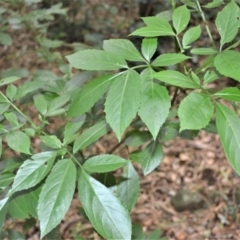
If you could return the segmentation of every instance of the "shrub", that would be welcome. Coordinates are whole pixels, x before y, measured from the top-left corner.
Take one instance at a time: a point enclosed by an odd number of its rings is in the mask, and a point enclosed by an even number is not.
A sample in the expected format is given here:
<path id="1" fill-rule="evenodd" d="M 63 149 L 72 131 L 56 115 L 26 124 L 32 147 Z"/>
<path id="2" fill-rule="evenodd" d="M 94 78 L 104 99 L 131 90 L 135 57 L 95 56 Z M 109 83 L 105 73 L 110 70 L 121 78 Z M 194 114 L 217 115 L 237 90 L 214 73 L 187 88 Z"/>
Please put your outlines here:
<path id="1" fill-rule="evenodd" d="M 0 227 L 4 225 L 5 217 L 8 213 L 14 218 L 27 218 L 31 216 L 40 221 L 41 239 L 60 223 L 68 209 L 76 189 L 81 203 L 89 220 L 98 233 L 107 239 L 131 239 L 132 232 L 130 212 L 137 200 L 139 193 L 139 177 L 131 162 L 136 162 L 141 165 L 144 175 L 151 173 L 160 164 L 163 157 L 163 143 L 186 133 L 194 136 L 197 131 L 202 130 L 218 133 L 225 153 L 234 170 L 239 174 L 240 170 L 239 156 L 240 152 L 240 121 L 238 115 L 238 104 L 240 100 L 240 90 L 236 87 L 228 87 L 218 90 L 209 87 L 212 82 L 219 81 L 223 75 L 240 82 L 240 55 L 236 48 L 240 43 L 236 38 L 239 26 L 239 8 L 235 1 L 229 1 L 217 15 L 215 23 L 220 36 L 220 42 L 214 40 L 198 0 L 186 2 L 177 8 L 174 1 L 170 1 L 173 9 L 157 16 L 141 18 L 146 26 L 137 29 L 129 35 L 143 37 L 140 51 L 127 39 L 112 39 L 103 41 L 103 50 L 88 49 L 71 54 L 66 57 L 72 67 L 86 71 L 74 77 L 68 65 L 60 66 L 63 76 L 59 77 L 50 72 L 40 71 L 33 77 L 32 81 L 23 83 L 17 88 L 13 83 L 20 77 L 10 76 L 0 80 L 0 86 L 7 86 L 0 92 L 1 134 L 2 151 L 9 149 L 20 153 L 20 158 L 9 158 L 0 176 L 1 190 L 6 192 L 5 198 L 0 201 Z M 127 159 L 113 154 L 114 148 L 104 155 L 86 156 L 84 150 L 111 131 L 115 133 L 120 145 L 139 147 L 139 151 L 129 152 Z M 203 28 L 199 25 L 188 28 L 192 11 L 200 14 L 212 47 L 194 48 L 194 42 L 200 38 Z M 176 42 L 176 51 L 155 56 L 160 37 L 167 37 Z M 65 117 L 66 123 L 57 134 L 48 133 L 49 118 L 59 115 Z M 107 178 L 107 174 L 123 167 L 122 179 L 111 186 L 95 177 L 103 175 Z M 39 124 L 32 120 L 23 110 L 23 102 L 32 102 L 39 114 Z M 205 55 L 205 62 L 196 69 L 189 68 L 187 63 L 195 55 Z M 43 151 L 37 153 L 30 139 L 41 138 Z M 203 6 L 210 9 L 221 5 L 223 1 L 214 1 Z M 84 84 L 90 76 L 89 71 L 99 71 L 91 73 L 96 78 Z"/>

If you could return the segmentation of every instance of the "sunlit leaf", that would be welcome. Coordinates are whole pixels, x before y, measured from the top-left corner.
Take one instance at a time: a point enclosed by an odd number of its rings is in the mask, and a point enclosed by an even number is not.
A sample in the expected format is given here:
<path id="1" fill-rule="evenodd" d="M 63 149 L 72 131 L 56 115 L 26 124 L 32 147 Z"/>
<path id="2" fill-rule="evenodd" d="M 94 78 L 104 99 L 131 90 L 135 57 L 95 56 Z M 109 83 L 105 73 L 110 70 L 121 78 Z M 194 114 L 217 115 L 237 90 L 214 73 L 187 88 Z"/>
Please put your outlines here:
<path id="1" fill-rule="evenodd" d="M 113 130 L 116 134 L 119 141 L 121 137 L 126 128 L 129 126 L 132 120 L 136 115 L 140 102 L 140 95 L 141 79 L 139 75 L 135 70 L 130 69 L 121 75 L 116 78 L 111 87 L 109 91 L 107 96 L 105 105 L 106 119 L 109 124 Z"/>
<path id="2" fill-rule="evenodd" d="M 240 82 L 240 70 L 239 72 L 240 66 L 240 53 L 236 51 L 230 50 L 226 50 L 222 52 L 221 52 L 215 57 L 214 64 L 218 72 L 225 76 L 230 77 Z"/>
<path id="3" fill-rule="evenodd" d="M 206 126 L 209 122 L 213 114 L 214 108 L 214 107 L 209 96 L 207 95 L 195 92 L 192 92 L 185 98 L 181 101 L 178 111 L 178 115 L 180 119 L 180 131 L 181 131 L 185 129 L 195 129 L 197 130 L 202 128 Z"/>
<path id="4" fill-rule="evenodd" d="M 125 60 L 120 56 L 116 54 L 111 53 L 100 50 L 85 50 L 69 55 L 66 57 L 71 65 L 75 68 L 79 69 L 88 70 L 116 70 L 122 68 L 127 68 L 127 64 Z"/>
<path id="5" fill-rule="evenodd" d="M 118 239 L 131 240 L 131 223 L 129 214 L 128 210 L 124 207 L 119 199 L 107 188 L 99 182 L 85 173 L 84 171 L 81 171 L 78 183 L 79 198 L 80 198 L 82 205 L 90 221 L 93 226 L 104 238 L 109 239 Z"/>
<path id="6" fill-rule="evenodd" d="M 83 165 L 84 169 L 90 172 L 96 172 L 100 173 L 105 172 L 109 172 L 117 169 L 121 167 L 126 164 L 127 164 L 127 161 L 124 159 L 115 155 L 105 154 L 101 155 L 100 155 L 89 158 Z"/>
<path id="7" fill-rule="evenodd" d="M 71 159 L 65 159 L 59 161 L 55 164 L 44 185 L 40 194 L 38 208 L 38 215 L 40 223 L 41 234 L 41 238 L 45 236 L 49 232 L 60 223 L 70 206 L 74 192 L 75 188 L 76 174 L 76 169 L 74 164 Z"/>
<path id="8" fill-rule="evenodd" d="M 131 61 L 144 61 L 144 59 L 133 44 L 132 42 L 126 39 L 111 39 L 109 40 L 105 40 L 103 43 L 103 49 L 108 52 L 115 53 L 113 54 L 119 55 L 125 59 Z"/>

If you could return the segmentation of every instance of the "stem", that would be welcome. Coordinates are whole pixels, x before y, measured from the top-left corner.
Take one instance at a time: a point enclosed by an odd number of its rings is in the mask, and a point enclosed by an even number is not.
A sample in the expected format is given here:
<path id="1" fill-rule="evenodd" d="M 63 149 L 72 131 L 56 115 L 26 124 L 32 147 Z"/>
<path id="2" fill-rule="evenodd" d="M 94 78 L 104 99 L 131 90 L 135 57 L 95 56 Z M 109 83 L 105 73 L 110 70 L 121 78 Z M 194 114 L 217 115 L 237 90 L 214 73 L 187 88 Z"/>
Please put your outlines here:
<path id="1" fill-rule="evenodd" d="M 176 99 L 179 88 L 177 87 L 176 87 L 173 97 L 171 101 L 171 105 L 172 107 Z"/>
<path id="2" fill-rule="evenodd" d="M 175 36 L 180 50 L 182 54 L 184 51 L 184 50 L 181 45 L 181 44 L 177 35 Z"/>
<path id="3" fill-rule="evenodd" d="M 214 48 L 217 49 L 211 33 L 209 28 L 208 25 L 207 21 L 205 17 L 204 12 L 203 12 L 198 0 L 196 0 L 196 3 L 199 11 L 201 15 L 203 21 L 205 25 L 205 27 L 211 42 Z"/>
<path id="4" fill-rule="evenodd" d="M 140 65 L 136 66 L 131 68 L 131 69 L 144 68 L 150 66 L 148 65 Z"/>
<path id="5" fill-rule="evenodd" d="M 36 126 L 24 113 L 11 102 L 0 90 L 1 97 L 2 96 L 7 102 L 8 103 L 20 114 L 29 122 L 32 126 L 33 127 L 37 130 L 39 130 L 39 127 Z"/>
<path id="6" fill-rule="evenodd" d="M 82 166 L 72 153 L 68 150 L 66 148 L 67 152 L 77 165 L 79 165 L 80 168 L 83 169 Z"/>

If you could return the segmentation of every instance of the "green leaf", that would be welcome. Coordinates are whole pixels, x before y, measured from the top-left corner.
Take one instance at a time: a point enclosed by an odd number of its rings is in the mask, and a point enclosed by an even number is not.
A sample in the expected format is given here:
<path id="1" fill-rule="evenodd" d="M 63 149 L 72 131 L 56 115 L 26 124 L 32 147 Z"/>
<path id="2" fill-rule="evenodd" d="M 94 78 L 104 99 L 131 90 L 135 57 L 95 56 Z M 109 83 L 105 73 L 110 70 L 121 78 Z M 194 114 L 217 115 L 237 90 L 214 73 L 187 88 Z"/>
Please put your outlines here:
<path id="1" fill-rule="evenodd" d="M 214 107 L 209 96 L 201 93 L 193 92 L 181 101 L 178 111 L 178 115 L 180 119 L 180 131 L 184 130 L 185 129 L 195 129 L 197 130 L 205 127 L 209 122 L 212 116 L 214 111 Z"/>
<path id="2" fill-rule="evenodd" d="M 213 0 L 213 1 L 206 4 L 202 6 L 202 7 L 210 9 L 213 8 L 215 8 L 225 3 L 224 2 L 223 0 Z"/>
<path id="3" fill-rule="evenodd" d="M 9 212 L 12 217 L 16 219 L 25 219 L 29 217 L 28 209 L 28 205 L 26 203 L 26 194 L 22 192 L 23 193 L 15 193 L 11 198 L 9 202 Z"/>
<path id="4" fill-rule="evenodd" d="M 16 81 L 20 79 L 22 77 L 12 76 L 11 77 L 7 77 L 3 79 L 0 80 L 0 86 L 2 86 Z"/>
<path id="5" fill-rule="evenodd" d="M 84 115 L 81 116 L 74 119 L 70 122 L 65 125 L 65 128 L 63 133 L 64 135 L 64 141 L 63 139 L 64 144 L 68 144 L 72 142 L 76 138 L 76 134 L 75 134 L 80 128 L 84 123 L 86 118 L 86 116 Z"/>
<path id="6" fill-rule="evenodd" d="M 193 54 L 200 55 L 211 55 L 219 53 L 214 49 L 212 48 L 194 48 L 189 51 Z"/>
<path id="7" fill-rule="evenodd" d="M 158 138 L 158 140 L 162 142 L 166 142 L 171 140 L 178 136 L 179 132 L 179 123 L 177 122 L 167 122 L 161 127 L 160 132 Z"/>
<path id="8" fill-rule="evenodd" d="M 19 191 L 33 187 L 39 183 L 42 179 L 44 179 L 50 170 L 53 164 L 56 157 L 56 152 L 43 152 L 34 155 L 28 160 L 24 161 L 24 162 L 19 169 L 14 179 L 14 182 L 11 191 L 11 193 L 18 191 Z"/>
<path id="9" fill-rule="evenodd" d="M 108 130 L 107 123 L 104 121 L 102 121 L 89 128 L 81 134 L 79 138 L 74 142 L 73 149 L 73 153 L 75 153 L 79 150 L 81 150 L 88 146 L 92 143 L 96 141 L 101 137 L 108 132 Z"/>
<path id="10" fill-rule="evenodd" d="M 75 188 L 76 174 L 76 169 L 71 159 L 66 159 L 59 161 L 55 164 L 44 185 L 40 194 L 38 208 L 38 215 L 40 223 L 41 234 L 41 238 L 42 238 L 55 227 L 60 223 L 70 206 L 74 192 Z"/>
<path id="11" fill-rule="evenodd" d="M 51 114 L 57 110 L 62 109 L 61 107 L 62 107 L 69 101 L 70 97 L 67 93 L 66 95 L 62 95 L 58 97 L 53 99 L 48 105 L 48 110 L 46 114 L 46 116 L 54 116 Z"/>
<path id="12" fill-rule="evenodd" d="M 216 119 L 216 123 L 218 132 L 222 146 L 227 157 L 234 170 L 240 175 L 240 164 L 239 160 L 240 152 L 240 120 L 239 118 L 233 111 L 226 107 L 220 104 L 217 104 Z"/>
<path id="13" fill-rule="evenodd" d="M 60 140 L 54 135 L 48 135 L 46 136 L 40 136 L 40 138 L 44 144 L 45 145 L 53 149 L 58 149 L 62 147 L 62 144 Z"/>
<path id="14" fill-rule="evenodd" d="M 220 75 L 214 70 L 210 71 L 208 70 L 205 74 L 203 78 L 204 82 L 204 86 L 205 85 L 209 83 L 214 81 L 220 77 Z"/>
<path id="15" fill-rule="evenodd" d="M 110 85 L 117 76 L 116 74 L 111 74 L 103 76 L 97 78 L 93 80 L 82 88 L 80 90 L 70 105 L 67 114 L 69 117 L 78 116 L 83 114 L 89 110 L 102 96 L 107 90 L 108 89 Z"/>
<path id="16" fill-rule="evenodd" d="M 240 90 L 236 87 L 228 87 L 230 88 L 225 88 L 214 94 L 214 96 L 221 97 L 219 98 L 225 99 L 230 101 L 239 102 L 240 102 Z"/>
<path id="17" fill-rule="evenodd" d="M 42 189 L 42 185 L 37 186 L 28 190 L 27 189 L 26 199 L 26 203 L 28 206 L 28 211 L 30 215 L 37 219 L 38 219 L 37 208 L 39 200 L 39 196 Z"/>
<path id="18" fill-rule="evenodd" d="M 4 114 L 5 118 L 9 121 L 9 123 L 13 125 L 14 126 L 18 126 L 19 125 L 17 117 L 13 112 L 7 112 L 5 113 Z"/>
<path id="19" fill-rule="evenodd" d="M 198 26 L 194 27 L 191 28 L 186 31 L 183 36 L 182 41 L 183 48 L 186 49 L 190 47 L 191 46 L 187 46 L 199 38 L 201 34 L 201 28 L 199 24 Z"/>
<path id="20" fill-rule="evenodd" d="M 22 130 L 24 130 L 24 132 L 28 135 L 26 136 L 33 137 L 35 134 L 35 130 L 31 128 L 26 128 Z"/>
<path id="21" fill-rule="evenodd" d="M 117 187 L 117 195 L 122 202 L 126 205 L 130 213 L 136 202 L 140 192 L 140 183 L 138 174 L 132 165 L 131 162 L 127 162 L 129 163 L 125 166 L 124 165 L 122 177 L 124 177 L 126 180 L 120 183 Z"/>
<path id="22" fill-rule="evenodd" d="M 44 96 L 40 94 L 35 96 L 34 97 L 34 104 L 37 110 L 43 115 L 45 115 L 47 112 L 47 106 L 48 104 Z"/>
<path id="23" fill-rule="evenodd" d="M 150 61 L 155 52 L 156 52 L 157 48 L 158 42 L 157 38 L 144 38 L 142 41 L 141 50 L 143 55 L 147 61 Z"/>
<path id="24" fill-rule="evenodd" d="M 8 34 L 1 31 L 0 34 L 0 44 L 7 46 L 11 45 L 12 43 L 12 37 Z"/>
<path id="25" fill-rule="evenodd" d="M 120 239 L 131 240 L 131 223 L 129 214 L 128 210 L 124 207 L 118 198 L 107 188 L 99 182 L 85 173 L 84 171 L 81 171 L 78 183 L 79 198 L 80 198 L 82 205 L 90 221 L 93 226 L 104 238 L 109 239 Z"/>
<path id="26" fill-rule="evenodd" d="M 8 207 L 8 202 L 9 198 L 7 197 L 8 198 L 4 198 L 0 200 L 0 232 L 5 223 L 5 218 L 7 213 Z"/>
<path id="27" fill-rule="evenodd" d="M 143 172 L 145 176 L 150 173 L 157 167 L 159 166 L 163 157 L 163 150 L 161 145 L 156 141 L 151 143 L 143 150 L 143 151 L 131 154 L 130 157 L 133 160 L 139 162 L 142 168 Z"/>
<path id="28" fill-rule="evenodd" d="M 151 76 L 153 77 L 169 84 L 172 85 L 184 88 L 193 88 L 191 89 L 199 88 L 199 85 L 197 84 L 189 78 L 181 73 L 177 71 L 173 70 L 165 70 L 154 74 Z"/>
<path id="29" fill-rule="evenodd" d="M 12 183 L 15 175 L 14 174 L 10 172 L 5 172 L 7 173 L 2 173 L 0 176 L 0 191 L 2 191 Z"/>
<path id="30" fill-rule="evenodd" d="M 187 8 L 186 5 L 181 5 L 183 6 L 178 7 L 175 9 L 174 10 L 172 16 L 173 25 L 176 31 L 177 35 L 184 30 L 187 26 L 190 20 L 190 12 Z"/>
<path id="31" fill-rule="evenodd" d="M 100 50 L 84 50 L 73 54 L 66 57 L 71 65 L 75 68 L 79 69 L 88 70 L 115 70 L 128 67 L 126 61 L 121 56 L 111 53 Z"/>
<path id="32" fill-rule="evenodd" d="M 7 97 L 12 101 L 14 98 L 17 92 L 17 87 L 12 84 L 11 84 L 7 86 L 6 93 Z"/>
<path id="33" fill-rule="evenodd" d="M 174 65 L 183 61 L 187 59 L 192 58 L 190 57 L 180 53 L 169 53 L 167 54 L 162 54 L 153 61 L 152 64 L 154 66 L 169 66 Z"/>
<path id="34" fill-rule="evenodd" d="M 198 76 L 192 71 L 191 72 L 191 77 L 193 81 L 199 85 L 201 84 L 201 82 Z"/>
<path id="35" fill-rule="evenodd" d="M 144 61 L 144 59 L 133 44 L 132 42 L 126 39 L 111 39 L 109 40 L 104 40 L 103 45 L 103 49 L 108 52 L 118 55 L 127 60 L 132 61 Z"/>
<path id="36" fill-rule="evenodd" d="M 221 37 L 220 44 L 220 49 L 222 49 L 222 46 L 226 43 L 230 42 L 234 39 L 238 32 L 239 24 L 239 15 L 238 17 L 239 12 L 239 8 L 237 4 L 233 1 L 231 1 L 223 8 L 224 9 L 217 14 L 216 22 L 215 22 L 219 33 Z"/>
<path id="37" fill-rule="evenodd" d="M 50 117 L 60 115 L 66 112 L 66 109 L 64 108 L 60 108 L 58 109 L 49 111 L 46 115 L 48 117 Z"/>
<path id="38" fill-rule="evenodd" d="M 127 161 L 124 159 L 115 155 L 103 154 L 104 155 L 100 155 L 89 158 L 83 165 L 84 169 L 87 171 L 92 172 L 96 172 L 100 173 L 113 171 L 121 167 L 126 164 L 127 164 Z"/>
<path id="39" fill-rule="evenodd" d="M 120 139 L 124 131 L 130 124 L 132 120 L 136 115 L 140 102 L 140 95 L 141 79 L 139 75 L 135 70 L 129 69 L 115 79 L 108 93 L 106 100 L 105 107 L 106 117 L 107 121 L 116 134 L 118 139 Z"/>
<path id="40" fill-rule="evenodd" d="M 211 9 L 211 8 L 215 8 L 223 4 L 224 3 L 223 0 L 213 0 L 213 1 L 204 5 L 203 6 L 203 7 Z"/>
<path id="41" fill-rule="evenodd" d="M 16 132 L 11 132 L 6 135 L 6 140 L 9 147 L 14 150 L 18 152 L 24 153 L 27 154 L 31 154 L 29 150 L 30 146 L 30 141 L 28 136 L 24 133 L 20 131 L 14 131 Z"/>
<path id="42" fill-rule="evenodd" d="M 129 35 L 136 35 L 146 37 L 168 36 L 175 36 L 175 34 L 172 29 L 171 25 L 165 20 L 159 17 L 144 17 L 143 20 L 147 26 L 136 30 L 132 33 Z"/>
<path id="43" fill-rule="evenodd" d="M 226 50 L 222 52 L 218 53 L 214 60 L 214 64 L 218 72 L 225 76 L 230 77 L 240 82 L 240 70 L 239 72 L 240 66 L 240 53 L 232 50 Z"/>
<path id="44" fill-rule="evenodd" d="M 128 146 L 139 146 L 148 141 L 152 139 L 152 136 L 149 131 L 141 131 L 137 130 L 133 130 L 129 132 L 126 135 L 125 139 L 124 144 Z"/>
<path id="45" fill-rule="evenodd" d="M 151 81 L 152 82 L 146 82 L 143 86 L 143 91 L 141 94 L 141 103 L 139 111 L 139 115 L 144 123 L 145 123 L 152 135 L 155 140 L 157 136 L 160 129 L 162 125 L 165 121 L 168 115 L 171 104 L 170 98 L 167 90 L 166 87 L 162 86 Z"/>
<path id="46" fill-rule="evenodd" d="M 10 106 L 10 104 L 8 103 L 0 103 L 0 114 L 2 114 L 7 111 Z"/>

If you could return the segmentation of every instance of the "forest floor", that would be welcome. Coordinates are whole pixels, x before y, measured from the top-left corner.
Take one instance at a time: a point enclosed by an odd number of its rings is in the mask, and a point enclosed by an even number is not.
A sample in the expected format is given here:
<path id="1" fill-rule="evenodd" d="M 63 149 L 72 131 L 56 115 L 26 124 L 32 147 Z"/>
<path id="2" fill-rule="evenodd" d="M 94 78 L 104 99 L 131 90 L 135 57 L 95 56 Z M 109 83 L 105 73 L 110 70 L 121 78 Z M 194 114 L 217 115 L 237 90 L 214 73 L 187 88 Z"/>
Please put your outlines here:
<path id="1" fill-rule="evenodd" d="M 166 238 L 172 240 L 219 239 L 240 239 L 240 178 L 234 173 L 223 152 L 218 136 L 213 134 L 202 131 L 192 140 L 177 138 L 165 144 L 164 149 L 164 157 L 159 167 L 152 173 L 144 177 L 138 164 L 134 165 L 141 177 L 141 192 L 136 205 L 131 213 L 133 223 L 140 223 L 146 233 L 159 228 Z M 120 0 L 116 3 L 112 1 L 92 1 L 83 6 L 76 17 L 77 21 L 84 21 L 84 13 L 89 12 L 94 9 L 88 20 L 87 27 L 79 29 L 81 37 L 79 40 L 89 45 L 101 46 L 103 39 L 120 37 L 125 38 L 139 24 L 139 9 L 123 4 Z M 0 58 L 1 71 L 11 68 L 26 68 L 30 73 L 38 69 L 49 69 L 58 71 L 55 63 L 46 65 L 37 58 L 34 39 L 30 32 L 26 30 L 17 32 L 11 31 L 14 40 L 13 45 L 7 48 L 0 49 L 1 59 Z M 60 229 L 62 239 L 76 239 L 76 235 L 80 235 L 85 239 L 101 239 L 89 223 L 80 213 L 80 204 L 76 196 L 73 200 L 71 207 L 61 224 Z M 107 137 L 102 138 L 90 151 L 101 153 L 106 152 L 116 144 L 116 137 L 112 134 Z M 39 240 L 39 233 L 35 228 L 28 231 L 27 240 Z M 16 222 L 8 221 L 7 226 L 21 230 L 23 222 Z M 71 53 L 71 48 L 61 48 L 57 50 L 64 56 Z M 164 41 L 159 51 L 164 52 L 168 44 Z M 208 44 L 203 37 L 199 44 L 204 47 Z M 197 59 L 193 64 L 201 65 L 201 59 Z M 214 29 L 214 22 L 210 22 L 210 26 Z M 146 11 L 152 11 L 150 6 Z M 102 4 L 106 7 L 97 7 Z M 16 52 L 20 54 L 16 58 Z M 161 8 L 159 3 L 156 7 Z M 130 3 L 133 1 L 122 1 Z M 161 3 L 165 1 L 155 1 Z"/>

